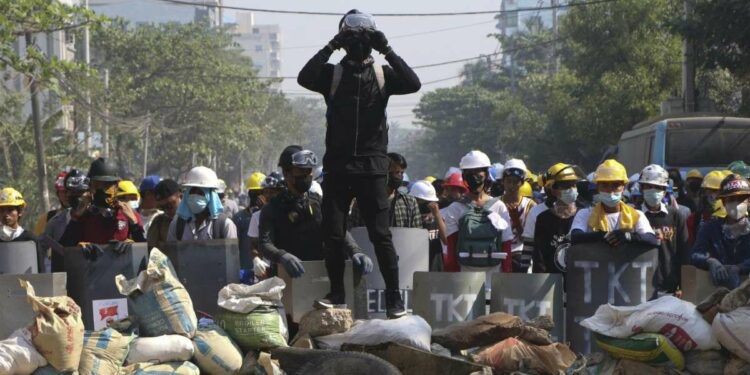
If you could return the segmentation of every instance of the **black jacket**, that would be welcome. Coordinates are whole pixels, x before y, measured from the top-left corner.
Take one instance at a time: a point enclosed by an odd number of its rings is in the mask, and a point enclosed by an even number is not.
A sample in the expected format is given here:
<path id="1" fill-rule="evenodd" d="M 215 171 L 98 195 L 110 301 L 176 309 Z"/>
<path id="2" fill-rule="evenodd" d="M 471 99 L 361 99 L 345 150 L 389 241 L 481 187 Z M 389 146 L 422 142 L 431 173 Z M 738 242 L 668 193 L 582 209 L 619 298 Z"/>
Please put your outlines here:
<path id="1" fill-rule="evenodd" d="M 329 98 L 333 77 L 334 65 L 327 62 L 333 52 L 326 46 L 309 60 L 298 75 L 298 83 L 302 86 L 325 96 L 328 107 L 327 115 L 326 152 L 323 162 L 324 170 L 328 173 L 383 175 L 387 174 L 389 161 L 387 157 L 388 130 L 386 110 L 389 95 L 401 95 L 417 92 L 421 86 L 419 79 L 412 69 L 397 55 L 393 52 L 388 53 L 385 57 L 389 64 L 383 67 L 385 80 L 384 93 L 380 92 L 372 64 L 360 64 L 354 63 L 346 57 L 342 60 L 343 74 L 334 96 Z"/>

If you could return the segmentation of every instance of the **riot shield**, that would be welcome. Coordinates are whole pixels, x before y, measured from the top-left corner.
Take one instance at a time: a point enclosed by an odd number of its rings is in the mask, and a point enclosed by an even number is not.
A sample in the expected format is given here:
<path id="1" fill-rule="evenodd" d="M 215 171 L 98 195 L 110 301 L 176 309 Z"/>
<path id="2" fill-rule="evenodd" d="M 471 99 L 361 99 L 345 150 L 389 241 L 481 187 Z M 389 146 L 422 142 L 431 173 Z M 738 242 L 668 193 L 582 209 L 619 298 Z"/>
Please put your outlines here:
<path id="1" fill-rule="evenodd" d="M 708 271 L 702 270 L 693 266 L 682 266 L 681 273 L 681 281 L 682 299 L 693 303 L 697 305 L 712 294 L 717 288 L 714 284 Z M 748 276 L 742 276 L 740 281 L 745 281 Z"/>
<path id="2" fill-rule="evenodd" d="M 414 272 L 429 270 L 429 236 L 427 230 L 418 228 L 390 228 L 394 247 L 399 258 L 399 286 L 407 311 L 411 312 L 411 292 L 413 288 L 413 276 Z M 354 289 L 355 287 L 354 315 L 356 319 L 379 318 L 385 318 L 385 283 L 379 270 L 379 263 L 365 227 L 351 228 L 350 233 L 363 252 L 371 258 L 374 264 L 374 271 L 360 278 L 355 272 Z"/>
<path id="3" fill-rule="evenodd" d="M 227 284 L 240 282 L 239 277 L 240 264 L 238 243 L 237 239 L 219 239 L 217 240 L 204 240 L 169 242 L 165 243 L 161 251 L 168 256 L 174 267 L 179 279 L 190 294 L 195 310 L 212 315 L 217 311 L 218 292 Z"/>
<path id="4" fill-rule="evenodd" d="M 20 242 L 0 242 L 0 275 L 5 274 L 33 274 L 38 273 L 37 244 L 32 241 L 24 241 Z"/>
<path id="5" fill-rule="evenodd" d="M 304 314 L 313 309 L 314 300 L 324 297 L 330 290 L 330 283 L 324 261 L 302 261 L 305 272 L 300 278 L 293 278 L 289 276 L 284 267 L 278 266 L 278 276 L 283 279 L 286 284 L 283 294 L 282 301 L 287 314 L 291 315 L 293 321 L 299 323 Z M 351 309 L 354 304 L 353 282 L 354 278 L 353 274 L 351 261 L 347 260 L 345 266 L 344 277 L 344 281 L 346 293 L 346 306 Z"/>
<path id="6" fill-rule="evenodd" d="M 474 319 L 486 313 L 485 290 L 485 282 L 486 276 L 484 272 L 414 272 L 413 309 L 414 314 L 423 317 L 433 329 L 443 328 L 455 323 Z"/>
<path id="7" fill-rule="evenodd" d="M 34 287 L 36 295 L 44 297 L 53 296 L 62 296 L 66 295 L 66 273 L 53 273 L 51 274 L 22 274 L 18 275 L 8 274 L 0 275 L 0 337 L 5 338 L 17 329 L 28 326 L 31 322 L 35 315 L 26 297 L 26 291 L 20 286 L 19 279 L 26 280 Z"/>
<path id="8" fill-rule="evenodd" d="M 614 248 L 603 242 L 579 244 L 570 247 L 566 256 L 567 271 L 566 278 L 566 337 L 574 351 L 586 354 L 591 353 L 595 345 L 588 330 L 578 324 L 582 320 L 592 316 L 599 306 L 607 303 L 619 306 L 631 306 L 647 302 L 653 294 L 653 275 L 658 263 L 658 249 L 630 244 Z"/>
<path id="9" fill-rule="evenodd" d="M 146 243 L 134 243 L 130 249 L 122 254 L 115 253 L 110 245 L 103 246 L 103 253 L 94 261 L 84 258 L 81 247 L 69 247 L 64 249 L 65 255 L 64 263 L 68 278 L 68 295 L 81 307 L 84 324 L 87 330 L 92 330 L 104 328 L 108 320 L 115 320 L 126 317 L 129 311 L 127 298 L 120 294 L 115 283 L 115 277 L 120 274 L 124 275 L 127 279 L 135 278 L 140 270 L 145 269 L 148 261 L 147 256 L 148 252 Z"/>
<path id="10" fill-rule="evenodd" d="M 494 273 L 492 277 L 490 312 L 505 312 L 519 317 L 524 320 L 529 320 L 546 315 L 551 316 L 555 326 L 551 334 L 556 341 L 565 342 L 564 330 L 565 326 L 565 310 L 563 302 L 563 274 L 529 274 L 507 273 Z"/>

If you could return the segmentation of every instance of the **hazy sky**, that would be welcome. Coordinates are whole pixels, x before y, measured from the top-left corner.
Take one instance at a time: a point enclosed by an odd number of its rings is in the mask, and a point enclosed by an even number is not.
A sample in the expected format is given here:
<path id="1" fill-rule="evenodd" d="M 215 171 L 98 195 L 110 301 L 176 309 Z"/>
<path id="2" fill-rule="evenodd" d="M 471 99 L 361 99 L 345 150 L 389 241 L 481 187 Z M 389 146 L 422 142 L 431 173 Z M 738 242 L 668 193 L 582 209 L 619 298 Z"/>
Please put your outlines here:
<path id="1" fill-rule="evenodd" d="M 427 17 L 376 17 L 377 27 L 385 33 L 395 51 L 413 66 L 462 59 L 495 52 L 498 48 L 497 40 L 486 36 L 497 31 L 492 13 L 484 15 Z M 224 0 L 225 5 L 256 8 L 335 12 L 343 14 L 353 8 L 369 13 L 421 13 L 499 10 L 501 0 L 473 0 L 464 2 L 441 0 L 383 0 L 375 2 L 332 0 L 294 1 L 246 0 Z M 306 62 L 335 35 L 340 17 L 255 13 L 256 24 L 280 24 L 282 43 L 282 72 L 284 76 L 295 76 Z M 388 113 L 391 119 L 409 126 L 413 120 L 412 109 L 418 102 L 421 95 L 437 88 L 454 86 L 460 80 L 453 79 L 424 86 L 418 94 L 391 97 Z M 415 70 L 423 83 L 459 75 L 463 63 L 442 66 Z M 291 96 L 305 95 L 310 92 L 298 85 L 294 79 L 286 79 L 281 88 Z M 458 29 L 411 36 L 397 37 L 406 34 L 426 32 L 454 27 Z M 225 20 L 233 20 L 235 11 L 225 9 Z M 329 60 L 334 63 L 344 56 L 339 52 Z M 378 53 L 374 52 L 377 61 L 386 62 Z"/>

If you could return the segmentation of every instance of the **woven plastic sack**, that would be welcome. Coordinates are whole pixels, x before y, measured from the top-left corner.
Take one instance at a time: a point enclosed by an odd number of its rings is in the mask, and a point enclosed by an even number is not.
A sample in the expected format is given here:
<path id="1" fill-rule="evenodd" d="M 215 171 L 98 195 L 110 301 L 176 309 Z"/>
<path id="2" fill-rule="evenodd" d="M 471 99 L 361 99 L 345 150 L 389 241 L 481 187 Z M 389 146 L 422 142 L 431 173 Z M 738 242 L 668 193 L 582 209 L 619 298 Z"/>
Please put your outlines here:
<path id="1" fill-rule="evenodd" d="M 515 338 L 509 338 L 481 351 L 477 356 L 477 362 L 492 367 L 496 373 L 509 373 L 523 369 L 532 370 L 536 373 L 547 374 L 557 374 L 563 372 L 572 365 L 577 356 L 565 345 L 558 343 L 547 345 L 534 345 Z"/>
<path id="2" fill-rule="evenodd" d="M 131 336 L 125 336 L 111 328 L 96 332 L 86 331 L 84 337 L 84 346 L 79 367 L 79 375 L 118 375 L 128 354 L 131 343 L 135 337 Z"/>
<path id="3" fill-rule="evenodd" d="M 218 375 L 232 375 L 238 372 L 242 368 L 243 360 L 242 352 L 223 329 L 214 324 L 207 324 L 205 325 L 200 325 L 193 339 L 195 361 L 203 373 Z"/>
<path id="4" fill-rule="evenodd" d="M 597 344 L 600 348 L 608 353 L 614 358 L 632 360 L 653 365 L 674 367 L 680 370 L 684 369 L 685 360 L 683 355 L 664 335 L 648 333 L 635 335 L 626 339 L 608 337 L 600 334 L 595 333 L 594 337 Z"/>
<path id="5" fill-rule="evenodd" d="M 719 313 L 713 321 L 712 328 L 722 346 L 738 357 L 747 362 L 750 362 L 750 307 L 741 307 L 727 313 Z"/>
<path id="6" fill-rule="evenodd" d="M 147 362 L 154 363 L 165 363 L 186 361 L 191 359 L 194 353 L 192 341 L 181 335 L 165 335 L 157 337 L 144 337 L 136 338 L 132 344 L 126 360 L 127 364 L 134 364 Z"/>
<path id="7" fill-rule="evenodd" d="M 18 375 L 31 373 L 38 368 L 47 365 L 47 361 L 34 347 L 31 341 L 31 333 L 25 328 L 21 328 L 12 333 L 10 337 L 5 340 L 0 341 L 0 374 L 9 375 Z"/>
<path id="8" fill-rule="evenodd" d="M 174 375 L 200 375 L 200 371 L 197 366 L 190 362 L 185 361 L 183 362 L 174 362 L 158 364 L 150 363 L 140 363 L 128 366 L 121 371 L 120 375 L 165 375 L 169 374 Z"/>

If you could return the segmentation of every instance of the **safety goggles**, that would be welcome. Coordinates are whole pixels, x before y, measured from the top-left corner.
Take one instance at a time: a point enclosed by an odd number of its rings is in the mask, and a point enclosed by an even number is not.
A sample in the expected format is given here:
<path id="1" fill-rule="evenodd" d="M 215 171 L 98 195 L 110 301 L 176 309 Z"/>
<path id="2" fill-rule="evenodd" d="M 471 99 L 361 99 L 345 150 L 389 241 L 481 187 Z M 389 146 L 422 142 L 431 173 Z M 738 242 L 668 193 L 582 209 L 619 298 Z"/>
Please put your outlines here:
<path id="1" fill-rule="evenodd" d="M 376 30 L 376 25 L 374 19 L 371 15 L 367 14 L 351 14 L 344 17 L 343 23 L 341 27 L 341 31 L 348 30 Z"/>
<path id="2" fill-rule="evenodd" d="M 516 168 L 512 168 L 510 169 L 505 169 L 503 172 L 503 176 L 507 177 L 510 176 L 515 176 L 525 180 L 526 175 L 526 172 L 520 169 Z"/>
<path id="3" fill-rule="evenodd" d="M 296 167 L 303 168 L 314 168 L 318 163 L 318 159 L 314 152 L 307 150 L 303 150 L 297 152 L 292 155 L 292 165 Z"/>
<path id="4" fill-rule="evenodd" d="M 281 188 L 285 185 L 283 185 L 283 180 L 281 180 L 271 176 L 267 176 L 261 185 L 262 189 L 270 189 Z"/>
<path id="5" fill-rule="evenodd" d="M 65 186 L 66 190 L 77 191 L 85 191 L 89 190 L 89 178 L 83 176 L 78 177 L 68 177 L 65 182 Z"/>

